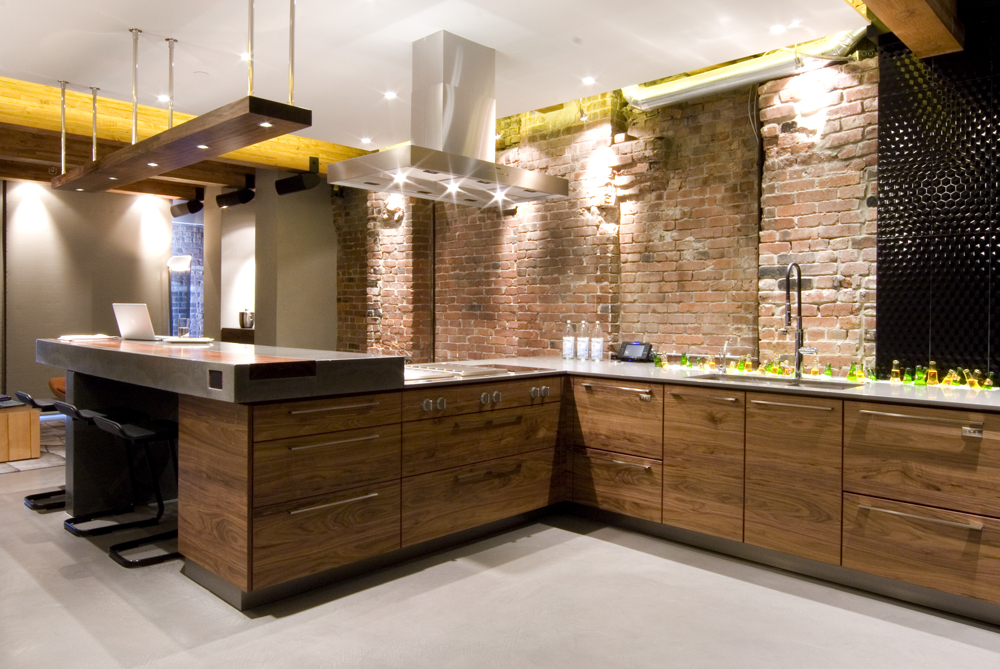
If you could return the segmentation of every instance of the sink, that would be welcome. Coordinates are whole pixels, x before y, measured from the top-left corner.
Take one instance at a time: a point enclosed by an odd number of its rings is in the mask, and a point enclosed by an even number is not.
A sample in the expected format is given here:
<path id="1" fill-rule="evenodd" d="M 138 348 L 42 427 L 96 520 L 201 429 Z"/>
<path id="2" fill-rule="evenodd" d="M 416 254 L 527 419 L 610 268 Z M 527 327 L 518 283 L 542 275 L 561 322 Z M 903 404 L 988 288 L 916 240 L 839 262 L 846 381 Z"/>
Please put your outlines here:
<path id="1" fill-rule="evenodd" d="M 716 373 L 687 377 L 692 380 L 717 381 L 764 387 L 795 387 L 815 389 L 826 389 L 839 390 L 855 388 L 864 385 L 863 383 L 819 378 L 812 377 L 797 379 L 790 377 L 722 374 Z"/>

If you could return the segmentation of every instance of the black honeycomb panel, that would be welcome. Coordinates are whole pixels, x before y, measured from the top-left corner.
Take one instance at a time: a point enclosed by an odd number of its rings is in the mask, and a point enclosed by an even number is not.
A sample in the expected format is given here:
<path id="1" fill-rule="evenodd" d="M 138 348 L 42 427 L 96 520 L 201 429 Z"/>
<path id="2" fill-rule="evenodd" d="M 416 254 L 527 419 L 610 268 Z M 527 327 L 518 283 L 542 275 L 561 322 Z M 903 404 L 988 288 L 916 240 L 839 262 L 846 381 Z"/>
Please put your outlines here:
<path id="1" fill-rule="evenodd" d="M 992 188 L 988 169 L 962 169 L 961 165 L 951 164 L 900 165 L 883 160 L 880 165 L 879 184 L 878 235 L 886 237 L 969 234 L 987 234 L 992 231 L 993 205 L 989 194 Z"/>
<path id="2" fill-rule="evenodd" d="M 990 246 L 993 235 L 967 235 L 956 237 L 941 237 L 926 239 L 926 250 L 922 253 L 927 260 L 926 271 L 930 288 L 930 340 L 929 357 L 937 362 L 939 369 L 966 367 L 984 370 L 988 365 L 990 321 Z"/>
<path id="3" fill-rule="evenodd" d="M 930 326 L 930 277 L 925 270 L 927 261 L 925 252 L 930 238 L 879 238 L 877 243 L 878 287 L 876 294 L 877 323 L 876 370 L 880 378 L 887 378 L 894 359 L 899 359 L 905 364 L 915 364 L 926 358 L 929 348 Z"/>

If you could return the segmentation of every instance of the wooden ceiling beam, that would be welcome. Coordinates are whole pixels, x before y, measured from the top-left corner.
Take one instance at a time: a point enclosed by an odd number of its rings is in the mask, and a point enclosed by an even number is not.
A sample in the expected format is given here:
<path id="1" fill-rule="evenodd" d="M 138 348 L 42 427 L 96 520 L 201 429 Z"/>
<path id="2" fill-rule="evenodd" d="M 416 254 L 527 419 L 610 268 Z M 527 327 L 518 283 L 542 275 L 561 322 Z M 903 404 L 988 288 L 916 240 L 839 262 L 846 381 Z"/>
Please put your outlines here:
<path id="1" fill-rule="evenodd" d="M 367 154 L 364 150 L 294 135 L 285 135 L 216 157 L 213 161 L 248 167 L 305 172 L 309 170 L 309 156 L 318 156 L 323 174 L 327 164 Z M 58 87 L 49 86 L 0 77 L 0 123 L 60 133 L 60 92 Z M 123 101 L 98 97 L 98 137 L 125 145 L 131 144 L 131 105 Z M 92 98 L 90 94 L 67 89 L 67 133 L 90 138 L 92 125 Z M 139 105 L 138 135 L 140 140 L 160 133 L 167 129 L 167 111 L 161 108 Z M 196 117 L 174 111 L 175 126 Z"/>
<path id="2" fill-rule="evenodd" d="M 919 58 L 923 58 L 961 51 L 964 46 L 965 30 L 957 15 L 957 0 L 865 0 L 866 7 L 879 19 Z"/>
<path id="3" fill-rule="evenodd" d="M 11 161 L 60 167 L 60 134 L 50 131 L 19 127 L 0 123 L 0 159 Z M 244 167 L 215 161 L 203 161 L 190 166 L 159 175 L 156 180 L 202 186 L 243 187 L 248 169 Z M 67 134 L 67 170 L 89 163 L 92 155 L 92 138 Z M 99 138 L 98 143 L 98 159 L 129 145 Z M 58 175 L 57 170 L 52 176 Z"/>
<path id="4" fill-rule="evenodd" d="M 196 195 L 196 186 L 178 183 L 172 183 L 155 180 L 145 180 L 129 184 L 126 188 L 112 190 L 111 192 L 134 194 L 149 194 L 174 199 L 194 199 Z M 52 178 L 59 173 L 58 168 L 35 163 L 20 162 L 0 159 L 0 179 L 21 180 L 39 182 L 49 185 Z"/>

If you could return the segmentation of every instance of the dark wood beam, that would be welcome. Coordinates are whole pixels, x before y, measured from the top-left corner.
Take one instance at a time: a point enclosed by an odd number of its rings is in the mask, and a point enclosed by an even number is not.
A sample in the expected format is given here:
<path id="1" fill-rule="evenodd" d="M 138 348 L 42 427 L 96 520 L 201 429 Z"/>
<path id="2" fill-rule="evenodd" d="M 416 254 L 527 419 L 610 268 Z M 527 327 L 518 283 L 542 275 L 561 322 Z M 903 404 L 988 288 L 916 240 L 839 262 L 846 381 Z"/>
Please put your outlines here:
<path id="1" fill-rule="evenodd" d="M 32 181 L 50 184 L 51 180 L 59 172 L 59 168 L 35 163 L 14 161 L 0 159 L 0 179 Z M 115 192 L 135 194 L 149 194 L 176 199 L 195 199 L 196 186 L 184 184 L 150 180 L 143 180 L 131 184 L 121 189 L 115 189 L 108 192 Z"/>
<path id="2" fill-rule="evenodd" d="M 60 167 L 60 138 L 58 133 L 46 130 L 0 124 L 0 160 L 29 163 L 56 167 Z M 241 166 L 214 161 L 205 161 L 157 176 L 157 180 L 203 186 L 242 187 L 245 182 L 245 174 L 254 170 Z M 92 155 L 92 138 L 67 134 L 67 168 L 71 169 L 89 163 Z M 129 145 L 118 141 L 98 139 L 98 159 Z M 49 178 L 59 174 L 58 168 Z"/>
<path id="3" fill-rule="evenodd" d="M 957 16 L 957 0 L 865 0 L 866 7 L 879 19 L 919 58 L 923 58 L 961 51 L 964 45 L 964 28 Z"/>
<path id="4" fill-rule="evenodd" d="M 118 151 L 53 178 L 52 187 L 56 189 L 71 189 L 91 192 L 107 190 L 183 168 L 211 158 L 309 127 L 311 123 L 311 111 L 260 98 L 250 96 L 204 114 Z"/>

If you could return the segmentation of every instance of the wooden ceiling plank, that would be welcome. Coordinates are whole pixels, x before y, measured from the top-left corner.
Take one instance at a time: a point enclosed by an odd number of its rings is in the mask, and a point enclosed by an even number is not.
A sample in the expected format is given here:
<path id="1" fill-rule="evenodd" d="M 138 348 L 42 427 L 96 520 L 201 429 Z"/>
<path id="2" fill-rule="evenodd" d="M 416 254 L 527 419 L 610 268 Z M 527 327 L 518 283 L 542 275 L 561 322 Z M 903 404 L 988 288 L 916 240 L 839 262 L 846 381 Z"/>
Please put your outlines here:
<path id="1" fill-rule="evenodd" d="M 196 187 L 191 185 L 150 180 L 143 180 L 129 185 L 123 188 L 111 190 L 110 192 L 133 194 L 149 194 L 172 199 L 193 199 L 196 195 Z M 28 163 L 0 160 L 0 179 L 31 181 L 49 184 L 52 177 L 48 167 Z"/>
<path id="2" fill-rule="evenodd" d="M 957 17 L 957 0 L 865 0 L 868 9 L 879 19 L 920 59 L 960 51 L 964 48 L 964 27 Z"/>

